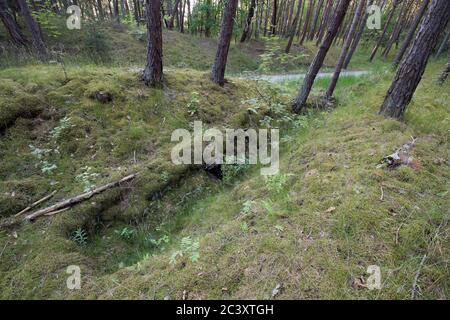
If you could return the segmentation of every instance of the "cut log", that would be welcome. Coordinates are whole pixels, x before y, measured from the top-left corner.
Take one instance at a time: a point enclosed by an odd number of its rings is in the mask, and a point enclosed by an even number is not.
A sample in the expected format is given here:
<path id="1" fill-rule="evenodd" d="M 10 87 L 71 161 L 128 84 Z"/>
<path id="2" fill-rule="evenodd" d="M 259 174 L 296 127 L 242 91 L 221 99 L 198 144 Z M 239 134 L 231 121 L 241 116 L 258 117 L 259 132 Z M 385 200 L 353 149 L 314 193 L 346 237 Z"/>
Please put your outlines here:
<path id="1" fill-rule="evenodd" d="M 117 181 L 109 183 L 93 190 L 94 191 L 87 192 L 71 198 L 61 201 L 53 205 L 30 214 L 25 217 L 26 220 L 33 220 L 43 215 L 51 214 L 56 211 L 62 212 L 64 208 L 70 207 L 89 199 L 93 196 L 101 193 L 107 190 L 117 186 L 123 183 L 131 180 L 135 178 L 138 174 L 131 174 Z"/>
<path id="2" fill-rule="evenodd" d="M 36 206 L 45 201 L 51 198 L 57 191 L 55 190 L 50 194 L 35 202 L 30 205 L 18 213 L 13 216 L 16 217 L 17 217 L 26 212 L 27 212 Z"/>

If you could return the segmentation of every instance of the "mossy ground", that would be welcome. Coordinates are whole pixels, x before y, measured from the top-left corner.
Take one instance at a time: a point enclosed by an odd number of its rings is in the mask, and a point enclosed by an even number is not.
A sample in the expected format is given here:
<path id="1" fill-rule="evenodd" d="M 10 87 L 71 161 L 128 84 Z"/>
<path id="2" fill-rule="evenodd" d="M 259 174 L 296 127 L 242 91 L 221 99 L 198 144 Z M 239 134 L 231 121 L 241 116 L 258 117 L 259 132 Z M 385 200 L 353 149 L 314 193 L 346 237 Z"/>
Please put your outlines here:
<path id="1" fill-rule="evenodd" d="M 393 74 L 386 68 L 367 77 L 341 79 L 336 92 L 337 109 L 333 111 L 313 111 L 301 116 L 284 119 L 298 84 L 284 83 L 274 88 L 262 82 L 231 79 L 223 89 L 210 83 L 207 73 L 187 69 L 167 70 L 163 89 L 149 89 L 140 82 L 138 74 L 126 67 L 67 66 L 67 80 L 60 65 L 29 65 L 0 71 L 0 217 L 10 216 L 54 190 L 59 191 L 50 202 L 80 193 L 87 187 L 97 186 L 132 172 L 139 172 L 138 178 L 128 185 L 111 190 L 61 214 L 0 231 L 0 298 L 146 298 L 181 298 L 185 290 L 189 299 L 224 298 L 271 298 L 272 289 L 279 283 L 283 287 L 277 298 L 387 298 L 410 299 L 413 280 L 419 268 L 418 298 L 449 298 L 448 187 L 449 172 L 448 161 L 449 96 L 448 83 L 438 86 L 434 81 L 444 61 L 431 63 L 402 122 L 376 115 Z M 265 116 L 274 118 L 272 125 L 281 125 L 282 145 L 280 175 L 267 179 L 260 176 L 258 168 L 251 168 L 227 184 L 194 167 L 172 165 L 170 161 L 170 135 L 174 128 L 189 128 L 193 120 L 201 120 L 209 126 L 237 128 L 258 125 Z M 412 136 L 419 138 L 411 154 L 420 165 L 415 169 L 405 166 L 392 170 L 376 167 L 382 158 L 409 140 Z M 382 290 L 354 289 L 350 281 L 365 274 L 369 264 L 381 267 Z M 199 241 L 199 261 L 193 262 L 187 254 L 170 263 L 173 253 L 180 250 L 182 238 Z M 66 268 L 70 265 L 81 266 L 82 290 L 72 292 L 66 288 Z M 84 245 L 71 241 L 71 234 L 80 227 L 89 234 Z M 109 104 L 94 99 L 96 91 L 109 91 L 114 99 Z M 326 86 L 328 80 L 319 80 L 314 89 L 316 94 Z M 77 179 L 82 173 L 99 175 Z M 421 259 L 426 253 L 427 259 L 421 268 Z M 248 112 L 249 105 L 258 112 Z"/>

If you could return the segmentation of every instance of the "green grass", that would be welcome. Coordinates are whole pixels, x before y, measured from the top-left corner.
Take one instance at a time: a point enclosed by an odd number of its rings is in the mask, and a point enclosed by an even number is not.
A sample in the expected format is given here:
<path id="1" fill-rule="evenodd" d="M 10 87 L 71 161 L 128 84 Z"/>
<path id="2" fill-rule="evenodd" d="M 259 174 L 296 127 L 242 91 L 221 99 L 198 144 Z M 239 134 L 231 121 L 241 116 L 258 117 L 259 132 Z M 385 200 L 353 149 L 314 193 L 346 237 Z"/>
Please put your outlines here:
<path id="1" fill-rule="evenodd" d="M 448 83 L 438 87 L 435 80 L 444 60 L 431 63 L 403 119 L 399 121 L 379 117 L 377 113 L 393 75 L 384 64 L 375 65 L 371 76 L 341 78 L 336 89 L 337 109 L 332 111 L 311 111 L 301 116 L 289 116 L 290 102 L 298 90 L 298 82 L 286 82 L 271 88 L 266 83 L 232 79 L 223 89 L 210 83 L 207 73 L 185 69 L 168 69 L 163 89 L 149 89 L 140 82 L 138 74 L 125 67 L 89 65 L 81 67 L 67 65 L 68 81 L 59 65 L 31 65 L 0 70 L 0 217 L 9 217 L 53 190 L 59 191 L 50 202 L 83 192 L 87 182 L 74 177 L 87 172 L 99 173 L 86 181 L 97 186 L 132 172 L 140 172 L 139 177 L 129 186 L 108 191 L 62 214 L 0 231 L 0 298 L 75 298 L 180 298 L 186 289 L 190 299 L 271 298 L 272 289 L 280 282 L 284 288 L 277 298 L 406 299 L 410 297 L 412 284 L 424 253 L 428 257 L 421 269 L 418 296 L 425 299 L 449 297 L 448 238 L 449 176 L 448 159 L 449 97 Z M 227 127 L 258 126 L 265 115 L 273 118 L 272 125 L 281 127 L 281 171 L 279 176 L 268 179 L 261 176 L 257 167 L 246 170 L 226 183 L 214 179 L 196 168 L 172 165 L 169 159 L 171 145 L 170 134 L 174 128 L 189 128 L 193 119 L 201 119 L 210 126 Z M 412 137 L 419 138 L 411 156 L 420 164 L 415 169 L 405 166 L 392 170 L 376 168 L 381 159 Z M 354 289 L 350 283 L 359 276 L 367 277 L 367 266 L 376 264 L 381 268 L 382 290 Z M 69 291 L 65 286 L 67 265 L 80 265 L 82 273 L 82 291 Z M 183 249 L 182 238 L 199 242 L 199 261 L 193 263 L 187 253 L 171 264 L 173 254 Z M 79 228 L 87 232 L 87 244 L 80 246 L 71 239 L 72 233 Z M 101 89 L 113 94 L 113 102 L 104 104 L 92 98 Z M 193 92 L 199 92 L 196 114 L 191 116 L 187 107 Z M 319 79 L 314 86 L 314 96 L 326 88 L 329 79 Z M 252 98 L 258 106 L 258 114 L 248 114 L 248 102 Z M 245 55 L 239 48 L 236 69 L 241 70 Z M 41 159 L 31 153 L 30 144 L 43 150 Z M 41 171 L 49 163 L 57 166 L 49 174 Z M 175 63 L 179 58 L 180 44 L 173 54 Z M 128 49 L 116 47 L 124 55 Z"/>

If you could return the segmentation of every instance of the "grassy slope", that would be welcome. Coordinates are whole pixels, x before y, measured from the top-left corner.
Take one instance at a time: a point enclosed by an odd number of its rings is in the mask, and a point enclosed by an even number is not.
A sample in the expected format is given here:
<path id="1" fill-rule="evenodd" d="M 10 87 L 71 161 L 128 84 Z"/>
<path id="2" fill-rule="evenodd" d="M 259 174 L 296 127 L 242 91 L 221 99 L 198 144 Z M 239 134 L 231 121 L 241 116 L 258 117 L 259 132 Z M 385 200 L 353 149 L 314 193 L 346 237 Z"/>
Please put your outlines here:
<path id="1" fill-rule="evenodd" d="M 272 290 L 279 282 L 284 288 L 278 298 L 410 298 L 412 283 L 423 255 L 428 255 L 419 278 L 419 298 L 448 298 L 448 264 L 449 246 L 447 232 L 449 198 L 448 189 L 448 139 L 449 109 L 448 84 L 444 87 L 435 86 L 433 80 L 439 69 L 437 64 L 429 68 L 406 115 L 406 123 L 379 117 L 376 113 L 392 75 L 375 75 L 368 84 L 358 83 L 338 92 L 341 105 L 336 111 L 311 119 L 305 129 L 291 131 L 283 148 L 281 171 L 288 181 L 276 189 L 255 171 L 241 182 L 232 187 L 195 202 L 171 224 L 162 226 L 176 240 L 172 247 L 139 263 L 86 284 L 90 297 L 113 298 L 162 298 L 168 295 L 173 298 L 181 298 L 183 290 L 187 291 L 190 299 L 209 298 L 270 298 Z M 420 162 L 420 170 L 400 166 L 397 170 L 376 169 L 379 160 L 397 147 L 410 140 L 412 135 L 419 138 L 413 153 L 414 158 Z M 194 264 L 184 257 L 174 265 L 169 264 L 170 256 L 183 235 L 200 239 L 200 261 Z M 352 279 L 365 275 L 367 266 L 374 264 L 381 266 L 383 290 L 353 289 L 350 284 Z M 244 202 L 251 200 L 251 211 L 245 210 Z M 85 291 L 71 295 L 78 298 L 85 296 Z M 336 207 L 334 211 L 326 211 L 331 207 Z M 384 195 L 380 201 L 382 186 Z"/>
<path id="2" fill-rule="evenodd" d="M 69 69 L 71 81 L 66 84 L 58 67 L 6 70 L 1 73 L 2 85 L 11 87 L 15 94 L 1 96 L 11 105 L 10 99 L 24 99 L 19 88 L 26 86 L 32 87 L 31 96 L 47 105 L 37 119 L 18 118 L 1 139 L 2 214 L 11 214 L 54 189 L 51 181 L 60 190 L 56 198 L 80 192 L 83 186 L 73 179 L 87 164 L 102 176 L 94 183 L 100 184 L 132 170 L 143 173 L 131 190 L 114 190 L 64 214 L 19 228 L 17 240 L 8 232 L 0 232 L 2 255 L 0 284 L 3 298 L 48 297 L 95 298 L 180 298 L 185 289 L 191 298 L 269 298 L 277 282 L 284 286 L 279 298 L 408 298 L 414 276 L 425 252 L 428 258 L 422 270 L 419 284 L 424 298 L 448 298 L 448 240 L 447 236 L 448 180 L 448 89 L 434 85 L 433 78 L 440 68 L 434 63 L 429 69 L 407 113 L 405 123 L 381 118 L 376 113 L 391 78 L 391 74 L 378 74 L 368 79 L 342 81 L 337 93 L 341 106 L 331 113 L 316 113 L 295 120 L 299 128 L 284 132 L 281 169 L 282 175 L 266 182 L 255 168 L 230 186 L 219 183 L 201 173 L 187 173 L 186 169 L 167 165 L 168 136 L 174 127 L 188 127 L 189 117 L 185 106 L 194 90 L 200 93 L 199 116 L 206 122 L 231 126 L 248 123 L 245 99 L 255 98 L 264 104 L 253 83 L 235 81 L 223 90 L 208 83 L 207 75 L 188 71 L 168 72 L 165 90 L 149 90 L 137 81 L 137 76 L 123 69 Z M 410 135 L 420 138 L 412 155 L 421 163 L 420 171 L 405 167 L 391 171 L 376 168 L 378 160 L 410 139 Z M 370 263 L 381 266 L 383 286 L 382 291 L 356 290 L 349 285 L 350 280 L 363 274 Z M 27 146 L 32 143 L 44 149 L 60 145 L 61 154 L 49 158 L 59 166 L 53 175 L 42 174 Z M 180 239 L 187 236 L 200 241 L 200 260 L 194 264 L 186 257 L 179 258 L 174 265 L 169 263 L 172 253 L 180 248 Z M 65 267 L 71 264 L 81 265 L 83 277 L 83 290 L 69 293 L 65 288 Z M 93 88 L 102 89 L 105 85 L 117 95 L 114 104 L 103 105 L 88 98 Z M 65 130 L 56 141 L 48 134 L 62 116 L 70 116 L 76 126 Z M 89 232 L 88 245 L 80 248 L 68 239 L 71 232 L 81 226 Z M 125 226 L 136 231 L 133 240 L 124 240 L 115 233 Z M 156 240 L 167 234 L 169 242 L 161 246 L 150 245 L 146 239 L 149 235 Z M 380 186 L 383 186 L 384 200 L 380 200 Z M 161 200 L 154 191 L 165 192 Z M 135 150 L 138 163 L 132 164 Z M 326 85 L 321 79 L 317 87 Z M 285 84 L 286 93 L 293 94 Z M 109 107 L 115 112 L 104 112 Z"/>

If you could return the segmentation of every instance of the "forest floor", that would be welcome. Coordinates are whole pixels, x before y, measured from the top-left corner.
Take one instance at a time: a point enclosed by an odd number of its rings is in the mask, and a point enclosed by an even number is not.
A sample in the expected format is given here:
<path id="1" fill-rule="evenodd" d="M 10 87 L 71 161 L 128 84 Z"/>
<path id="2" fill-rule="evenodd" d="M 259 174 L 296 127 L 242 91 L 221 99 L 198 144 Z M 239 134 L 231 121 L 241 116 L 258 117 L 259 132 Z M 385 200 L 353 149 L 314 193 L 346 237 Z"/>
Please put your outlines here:
<path id="1" fill-rule="evenodd" d="M 387 65 L 370 69 L 371 73 L 362 77 L 345 77 L 340 80 L 336 92 L 337 104 L 334 110 L 310 110 L 299 116 L 290 114 L 290 104 L 298 89 L 298 81 L 268 82 L 233 78 L 222 88 L 211 83 L 204 67 L 168 65 L 163 89 L 148 89 L 131 69 L 136 60 L 119 66 L 66 65 L 67 78 L 60 65 L 31 64 L 0 70 L 0 217 L 3 222 L 33 202 L 55 191 L 55 195 L 40 208 L 134 172 L 140 173 L 134 181 L 120 188 L 112 189 L 60 214 L 0 229 L 0 297 L 6 299 L 42 298 L 71 299 L 102 298 L 173 299 L 252 298 L 273 299 L 378 299 L 449 298 L 449 263 L 448 208 L 450 204 L 449 184 L 448 137 L 450 102 L 449 82 L 440 87 L 435 80 L 444 60 L 430 63 L 405 117 L 400 122 L 376 115 L 393 75 Z M 242 165 L 224 166 L 222 181 L 195 166 L 176 166 L 170 161 L 171 133 L 176 128 L 192 129 L 192 120 L 201 120 L 209 127 L 226 128 L 279 127 L 281 140 L 280 174 L 266 179 L 260 175 L 259 168 Z M 411 164 L 390 168 L 380 165 L 383 158 L 414 138 Z M 68 265 L 81 266 L 82 290 L 69 290 L 66 286 Z M 381 268 L 381 290 L 369 290 L 367 269 L 371 264 Z M 328 78 L 316 80 L 312 95 L 318 95 L 327 86 Z M 109 92 L 113 99 L 105 104 L 96 100 L 99 91 Z"/>

